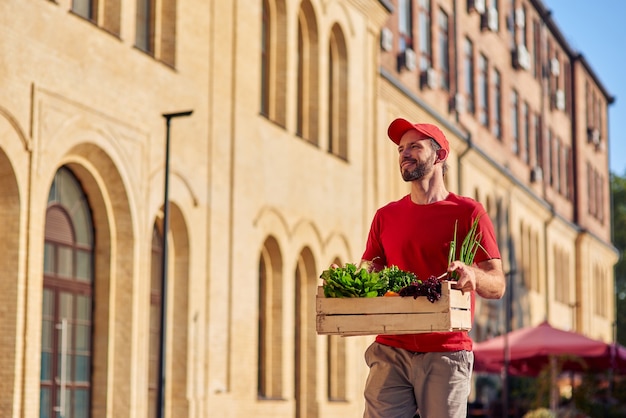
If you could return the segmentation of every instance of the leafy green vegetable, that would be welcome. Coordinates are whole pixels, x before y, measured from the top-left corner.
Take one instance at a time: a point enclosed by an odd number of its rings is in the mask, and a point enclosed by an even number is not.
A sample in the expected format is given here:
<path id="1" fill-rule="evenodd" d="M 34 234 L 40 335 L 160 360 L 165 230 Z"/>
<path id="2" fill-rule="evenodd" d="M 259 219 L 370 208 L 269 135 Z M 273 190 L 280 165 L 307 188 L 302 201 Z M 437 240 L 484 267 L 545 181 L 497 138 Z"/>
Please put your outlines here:
<path id="1" fill-rule="evenodd" d="M 404 287 L 418 281 L 416 276 L 412 273 L 403 271 L 395 266 L 387 267 L 378 272 L 370 271 L 366 268 L 357 267 L 355 264 L 348 263 L 343 267 L 332 267 L 322 272 L 321 277 L 324 281 L 323 289 L 326 297 L 373 297 L 382 296 L 388 291 L 393 291 L 397 293 Z"/>
<path id="2" fill-rule="evenodd" d="M 419 281 L 416 275 L 410 272 L 405 271 L 401 270 L 396 266 L 391 266 L 385 268 L 379 272 L 379 275 L 386 277 L 388 283 L 387 290 L 397 293 L 403 288 L 409 285 Z"/>
<path id="3" fill-rule="evenodd" d="M 369 272 L 367 269 L 358 267 L 354 264 L 349 263 L 342 267 L 337 267 L 328 269 L 322 272 L 321 277 L 324 281 L 324 293 L 326 297 L 376 297 L 384 294 L 387 287 L 388 282 L 386 278 L 381 276 L 376 272 Z"/>

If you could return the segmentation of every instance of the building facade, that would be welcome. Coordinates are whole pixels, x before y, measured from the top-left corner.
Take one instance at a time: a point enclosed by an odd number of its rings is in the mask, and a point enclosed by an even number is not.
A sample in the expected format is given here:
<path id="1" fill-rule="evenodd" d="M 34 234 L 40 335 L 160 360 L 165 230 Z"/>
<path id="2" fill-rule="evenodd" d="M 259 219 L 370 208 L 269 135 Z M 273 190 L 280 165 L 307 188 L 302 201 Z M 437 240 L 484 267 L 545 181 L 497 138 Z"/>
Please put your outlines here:
<path id="1" fill-rule="evenodd" d="M 358 262 L 375 209 L 409 191 L 398 174 L 396 149 L 386 138 L 386 127 L 395 116 L 439 124 L 451 142 L 447 188 L 482 201 L 494 220 L 509 281 L 508 297 L 500 301 L 479 300 L 472 334 L 477 341 L 547 319 L 555 326 L 611 342 L 614 327 L 613 268 L 618 255 L 611 243 L 607 108 L 613 99 L 582 54 L 570 47 L 540 0 L 99 0 L 6 0 L 0 3 L 0 150 L 4 249 L 0 287 L 0 414 L 4 417 L 156 417 L 162 405 L 166 417 L 319 417 L 360 416 L 366 371 L 362 354 L 373 338 L 315 335 L 315 295 L 320 273 L 332 263 Z M 164 375 L 163 404 L 159 402 L 160 375 Z M 189 110 L 190 116 L 169 117 Z"/>

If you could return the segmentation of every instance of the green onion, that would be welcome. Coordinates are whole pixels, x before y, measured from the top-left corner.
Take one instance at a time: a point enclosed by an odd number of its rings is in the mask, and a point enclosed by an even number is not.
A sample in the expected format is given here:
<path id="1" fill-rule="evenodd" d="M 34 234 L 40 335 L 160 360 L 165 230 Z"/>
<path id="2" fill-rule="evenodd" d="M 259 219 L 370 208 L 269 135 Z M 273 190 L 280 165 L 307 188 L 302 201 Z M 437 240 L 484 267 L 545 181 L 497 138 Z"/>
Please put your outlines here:
<path id="1" fill-rule="evenodd" d="M 480 243 L 482 235 L 479 231 L 477 234 L 478 222 L 479 218 L 475 218 L 470 229 L 462 242 L 458 259 L 467 265 L 472 265 L 478 249 L 484 249 Z M 456 240 L 457 232 L 458 220 L 456 220 L 453 239 L 450 243 L 450 246 L 448 260 L 449 265 L 455 259 L 457 244 Z M 456 272 L 452 272 L 452 279 L 458 279 Z"/>

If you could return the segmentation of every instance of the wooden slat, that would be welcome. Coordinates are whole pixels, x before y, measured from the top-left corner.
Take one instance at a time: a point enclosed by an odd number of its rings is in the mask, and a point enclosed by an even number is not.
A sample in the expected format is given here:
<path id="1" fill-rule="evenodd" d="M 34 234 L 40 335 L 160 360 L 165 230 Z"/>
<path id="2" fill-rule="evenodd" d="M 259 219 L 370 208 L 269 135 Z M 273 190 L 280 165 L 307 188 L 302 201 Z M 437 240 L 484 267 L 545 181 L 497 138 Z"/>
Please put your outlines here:
<path id="1" fill-rule="evenodd" d="M 360 315 L 317 315 L 316 329 L 319 335 L 367 335 L 390 334 L 402 334 L 446 331 L 469 330 L 471 319 L 469 312 L 456 310 L 449 313 L 390 314 Z"/>

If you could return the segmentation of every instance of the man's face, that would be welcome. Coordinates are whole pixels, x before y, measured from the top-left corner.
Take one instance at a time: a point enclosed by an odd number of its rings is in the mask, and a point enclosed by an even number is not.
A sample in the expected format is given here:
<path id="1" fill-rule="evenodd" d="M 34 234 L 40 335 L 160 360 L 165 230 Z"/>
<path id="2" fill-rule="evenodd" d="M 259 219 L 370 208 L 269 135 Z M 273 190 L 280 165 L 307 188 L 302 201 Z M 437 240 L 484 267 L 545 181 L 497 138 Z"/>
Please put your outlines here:
<path id="1" fill-rule="evenodd" d="M 414 130 L 410 130 L 403 135 L 400 141 L 398 148 L 400 169 L 403 179 L 407 182 L 421 179 L 433 171 L 433 167 L 437 156 L 433 148 L 429 137 Z"/>

